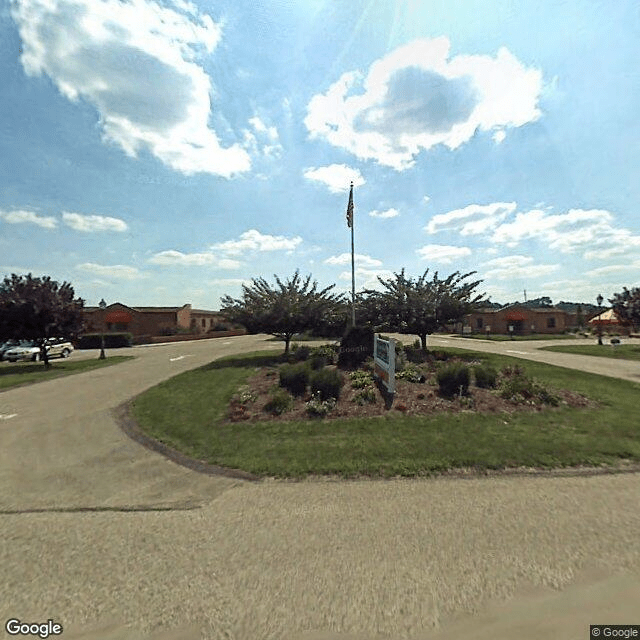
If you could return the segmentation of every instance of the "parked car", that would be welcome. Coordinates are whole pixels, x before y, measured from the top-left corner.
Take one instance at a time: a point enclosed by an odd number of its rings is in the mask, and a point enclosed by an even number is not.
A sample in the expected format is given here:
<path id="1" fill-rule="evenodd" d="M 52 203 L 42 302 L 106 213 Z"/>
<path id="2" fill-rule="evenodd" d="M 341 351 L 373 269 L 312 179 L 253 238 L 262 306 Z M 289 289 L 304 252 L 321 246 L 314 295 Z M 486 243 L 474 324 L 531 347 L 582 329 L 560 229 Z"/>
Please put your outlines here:
<path id="1" fill-rule="evenodd" d="M 4 353 L 4 359 L 10 362 L 25 361 L 31 361 L 38 362 L 41 358 L 40 346 L 35 341 L 21 341 L 18 345 L 10 348 Z M 46 341 L 47 354 L 51 358 L 56 357 L 67 358 L 73 352 L 74 347 L 68 340 L 60 338 L 51 338 Z"/>
<path id="2" fill-rule="evenodd" d="M 4 356 L 5 352 L 14 347 L 18 345 L 20 343 L 16 340 L 8 340 L 0 345 L 0 361 L 4 360 Z"/>

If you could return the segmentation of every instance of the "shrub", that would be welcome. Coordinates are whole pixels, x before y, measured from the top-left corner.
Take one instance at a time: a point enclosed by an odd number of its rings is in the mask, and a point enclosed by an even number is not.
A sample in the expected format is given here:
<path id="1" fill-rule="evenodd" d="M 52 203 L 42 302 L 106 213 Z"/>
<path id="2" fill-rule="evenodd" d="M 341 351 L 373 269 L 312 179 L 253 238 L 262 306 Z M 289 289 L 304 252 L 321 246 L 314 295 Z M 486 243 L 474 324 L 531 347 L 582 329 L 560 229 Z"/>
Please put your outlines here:
<path id="1" fill-rule="evenodd" d="M 375 403 L 377 399 L 377 395 L 375 390 L 373 386 L 368 385 L 356 393 L 353 398 L 353 402 L 355 402 L 359 405 L 362 405 L 366 403 Z"/>
<path id="2" fill-rule="evenodd" d="M 374 330 L 369 327 L 352 327 L 341 340 L 338 365 L 348 368 L 356 368 L 368 358 L 373 356 Z"/>
<path id="3" fill-rule="evenodd" d="M 305 363 L 299 363 L 295 365 L 289 364 L 285 364 L 280 367 L 279 376 L 279 382 L 280 386 L 286 389 L 296 396 L 302 395 L 305 393 L 309 380 L 309 371 Z"/>
<path id="4" fill-rule="evenodd" d="M 328 364 L 327 357 L 322 355 L 312 355 L 308 361 L 309 365 L 312 370 L 318 370 L 324 368 Z"/>
<path id="5" fill-rule="evenodd" d="M 455 362 L 442 367 L 437 374 L 437 380 L 441 394 L 447 397 L 451 397 L 457 394 L 467 394 L 468 390 L 470 377 L 469 372 L 469 367 L 463 363 Z"/>
<path id="6" fill-rule="evenodd" d="M 268 402 L 264 405 L 264 410 L 275 415 L 279 415 L 291 409 L 293 405 L 293 400 L 290 394 L 283 389 L 279 388 L 273 394 Z"/>
<path id="7" fill-rule="evenodd" d="M 233 395 L 232 401 L 238 404 L 246 405 L 256 400 L 256 395 L 250 388 L 250 387 L 245 385 L 239 388 L 234 396 Z"/>
<path id="8" fill-rule="evenodd" d="M 407 363 L 408 359 L 406 351 L 404 347 L 400 342 L 396 342 L 395 347 L 395 371 L 398 372 L 403 371 Z"/>
<path id="9" fill-rule="evenodd" d="M 500 394 L 502 398 L 518 403 L 523 403 L 534 404 L 538 402 L 545 404 L 556 406 L 559 404 L 559 399 L 542 385 L 536 381 L 530 378 L 521 369 L 519 373 L 505 376 L 502 381 Z"/>
<path id="10" fill-rule="evenodd" d="M 328 364 L 336 364 L 338 357 L 338 347 L 333 345 L 320 345 L 322 346 L 314 347 L 311 351 L 311 357 L 318 356 L 322 356 L 326 358 Z"/>
<path id="11" fill-rule="evenodd" d="M 336 400 L 333 398 L 322 399 L 320 393 L 315 393 L 310 400 L 306 403 L 307 411 L 311 416 L 324 417 L 334 409 L 336 405 Z"/>
<path id="12" fill-rule="evenodd" d="M 291 348 L 291 359 L 295 362 L 299 362 L 307 360 L 310 356 L 311 350 L 307 345 L 301 345 L 294 343 Z"/>
<path id="13" fill-rule="evenodd" d="M 449 355 L 446 351 L 436 350 L 431 352 L 435 360 L 440 361 L 446 361 L 448 360 L 450 356 Z"/>
<path id="14" fill-rule="evenodd" d="M 210 331 L 227 331 L 229 330 L 229 326 L 227 324 L 221 323 L 216 323 Z"/>
<path id="15" fill-rule="evenodd" d="M 396 378 L 405 380 L 409 382 L 416 383 L 424 383 L 426 379 L 423 373 L 419 368 L 412 364 L 407 366 L 404 370 L 396 373 Z"/>
<path id="16" fill-rule="evenodd" d="M 358 370 L 350 373 L 351 386 L 355 389 L 359 389 L 374 385 L 373 384 L 373 377 L 371 373 L 366 371 Z"/>
<path id="17" fill-rule="evenodd" d="M 429 352 L 423 351 L 418 340 L 418 345 L 413 345 L 405 347 L 405 355 L 407 361 L 416 364 L 421 364 L 428 361 L 430 359 Z"/>
<path id="18" fill-rule="evenodd" d="M 495 368 L 488 366 L 480 365 L 475 367 L 474 366 L 475 383 L 477 387 L 484 388 L 495 388 L 497 383 L 497 378 L 498 374 Z"/>
<path id="19" fill-rule="evenodd" d="M 125 347 L 131 347 L 133 338 L 132 333 L 104 333 L 104 339 L 105 349 L 111 349 Z M 101 340 L 102 334 L 86 334 L 78 338 L 78 349 L 101 349 Z"/>
<path id="20" fill-rule="evenodd" d="M 334 369 L 321 369 L 312 373 L 310 381 L 312 395 L 318 394 L 322 400 L 333 398 L 338 399 L 340 395 L 342 385 L 344 384 L 344 379 L 340 373 Z"/>

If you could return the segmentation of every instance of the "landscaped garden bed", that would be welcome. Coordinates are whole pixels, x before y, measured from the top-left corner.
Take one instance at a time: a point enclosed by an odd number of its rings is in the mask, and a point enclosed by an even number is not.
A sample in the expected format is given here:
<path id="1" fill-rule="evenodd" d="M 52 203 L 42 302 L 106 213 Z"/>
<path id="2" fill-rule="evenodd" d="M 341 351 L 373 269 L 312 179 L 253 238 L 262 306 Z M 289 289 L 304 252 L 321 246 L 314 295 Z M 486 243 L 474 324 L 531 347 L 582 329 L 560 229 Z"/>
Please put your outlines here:
<path id="1" fill-rule="evenodd" d="M 371 361 L 352 371 L 338 369 L 329 347 L 310 350 L 305 347 L 292 351 L 291 359 L 297 363 L 275 363 L 257 368 L 231 398 L 225 419 L 230 422 L 261 421 L 286 421 L 319 418 L 326 419 L 376 417 L 395 412 L 410 416 L 465 412 L 484 413 L 512 413 L 518 411 L 543 411 L 556 407 L 591 408 L 596 404 L 583 395 L 564 389 L 548 390 L 543 384 L 530 378 L 521 366 L 505 367 L 500 371 L 485 366 L 478 360 L 448 355 L 444 352 L 422 354 L 418 349 L 407 349 L 409 356 L 418 362 L 406 362 L 405 351 L 400 352 L 395 394 L 391 398 L 375 383 Z M 313 392 L 312 383 L 321 370 L 339 380 L 333 393 L 324 398 Z M 452 375 L 462 375 L 461 384 L 452 379 L 448 386 L 447 371 Z M 282 372 L 290 372 L 296 378 L 289 385 Z"/>

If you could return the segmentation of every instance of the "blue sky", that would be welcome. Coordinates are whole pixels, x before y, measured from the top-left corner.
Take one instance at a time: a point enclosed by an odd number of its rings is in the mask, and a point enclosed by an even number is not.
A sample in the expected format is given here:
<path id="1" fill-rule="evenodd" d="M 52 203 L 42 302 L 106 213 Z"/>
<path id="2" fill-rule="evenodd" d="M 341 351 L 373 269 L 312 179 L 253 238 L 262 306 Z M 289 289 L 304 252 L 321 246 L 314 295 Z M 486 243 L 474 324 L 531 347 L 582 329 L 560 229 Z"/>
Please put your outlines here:
<path id="1" fill-rule="evenodd" d="M 0 275 L 31 272 L 71 282 L 89 306 L 100 301 L 218 309 L 222 295 L 240 296 L 242 283 L 256 277 L 291 276 L 296 269 L 339 291 L 350 291 L 350 234 L 345 217 L 350 179 L 355 183 L 356 289 L 379 287 L 376 276 L 388 277 L 404 267 L 408 275 L 477 271 L 491 300 L 503 302 L 546 295 L 553 299 L 588 302 L 640 284 L 639 173 L 640 124 L 640 7 L 636 1 L 380 1 L 289 0 L 285 1 L 13 0 L 0 6 Z"/>

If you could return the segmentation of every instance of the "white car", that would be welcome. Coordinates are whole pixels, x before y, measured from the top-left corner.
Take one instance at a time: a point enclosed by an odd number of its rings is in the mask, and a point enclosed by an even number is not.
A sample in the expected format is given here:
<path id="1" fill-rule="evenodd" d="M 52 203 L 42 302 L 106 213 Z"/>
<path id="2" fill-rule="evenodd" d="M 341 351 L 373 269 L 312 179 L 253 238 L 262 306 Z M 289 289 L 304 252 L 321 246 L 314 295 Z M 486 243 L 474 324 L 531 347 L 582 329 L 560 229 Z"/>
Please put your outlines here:
<path id="1" fill-rule="evenodd" d="M 21 341 L 18 346 L 11 348 L 4 353 L 3 359 L 14 363 L 18 361 L 30 361 L 37 362 L 41 360 L 40 348 L 34 341 Z M 49 358 L 58 356 L 62 358 L 68 358 L 74 349 L 73 345 L 66 339 L 48 339 L 46 347 Z"/>

